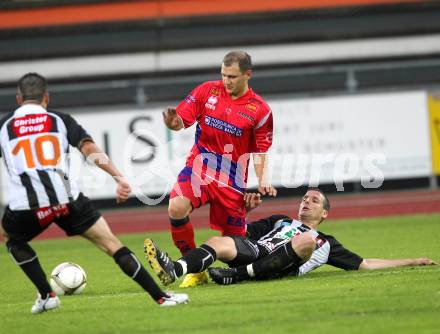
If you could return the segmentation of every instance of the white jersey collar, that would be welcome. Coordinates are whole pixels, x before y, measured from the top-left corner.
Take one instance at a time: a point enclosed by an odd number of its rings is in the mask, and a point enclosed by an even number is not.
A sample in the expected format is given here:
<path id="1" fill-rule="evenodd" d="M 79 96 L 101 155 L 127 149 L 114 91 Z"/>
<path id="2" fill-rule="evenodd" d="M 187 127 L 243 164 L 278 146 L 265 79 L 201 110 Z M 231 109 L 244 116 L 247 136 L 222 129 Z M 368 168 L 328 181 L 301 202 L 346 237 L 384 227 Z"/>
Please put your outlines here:
<path id="1" fill-rule="evenodd" d="M 25 104 L 21 106 L 17 109 L 15 110 L 14 115 L 16 117 L 23 116 L 29 114 L 38 114 L 45 113 L 47 112 L 45 108 L 38 104 L 32 104 L 28 103 L 30 104 Z"/>

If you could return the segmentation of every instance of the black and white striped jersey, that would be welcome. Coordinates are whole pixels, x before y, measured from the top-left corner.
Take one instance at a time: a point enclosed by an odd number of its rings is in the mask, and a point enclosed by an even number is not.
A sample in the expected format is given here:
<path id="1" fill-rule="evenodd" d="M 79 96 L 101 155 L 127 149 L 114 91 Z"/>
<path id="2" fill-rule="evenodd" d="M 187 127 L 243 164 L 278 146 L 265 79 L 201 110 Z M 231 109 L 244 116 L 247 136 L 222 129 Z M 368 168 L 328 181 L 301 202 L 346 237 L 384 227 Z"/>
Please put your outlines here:
<path id="1" fill-rule="evenodd" d="M 0 121 L 0 142 L 1 152 L 9 177 L 8 184 L 9 206 L 11 210 L 25 210 L 34 209 L 67 203 L 76 199 L 80 193 L 78 187 L 69 176 L 69 145 L 79 148 L 86 141 L 92 141 L 91 137 L 70 115 L 48 110 L 37 104 L 25 104 L 14 111 L 4 116 Z"/>
<path id="2" fill-rule="evenodd" d="M 325 264 L 328 264 L 346 270 L 357 270 L 363 259 L 358 255 L 346 249 L 333 237 L 312 229 L 298 221 L 283 215 L 274 215 L 247 225 L 247 237 L 256 241 L 261 246 L 270 252 L 276 248 L 290 241 L 296 235 L 307 232 L 311 232 L 316 241 L 316 247 L 310 259 L 299 267 L 297 274 L 302 275 L 315 269 Z"/>

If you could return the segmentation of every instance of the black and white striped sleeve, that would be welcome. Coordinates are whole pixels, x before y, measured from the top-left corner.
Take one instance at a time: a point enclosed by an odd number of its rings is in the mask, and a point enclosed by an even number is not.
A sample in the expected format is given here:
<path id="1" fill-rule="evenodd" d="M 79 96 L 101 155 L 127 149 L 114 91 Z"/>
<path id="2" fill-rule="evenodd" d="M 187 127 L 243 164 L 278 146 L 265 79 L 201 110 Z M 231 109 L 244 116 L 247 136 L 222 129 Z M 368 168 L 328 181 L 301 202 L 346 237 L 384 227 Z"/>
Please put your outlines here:
<path id="1" fill-rule="evenodd" d="M 88 141 L 93 142 L 93 138 L 86 131 L 71 115 L 57 112 L 50 111 L 57 114 L 63 121 L 66 127 L 67 131 L 67 137 L 69 144 L 80 149 L 83 144 Z"/>

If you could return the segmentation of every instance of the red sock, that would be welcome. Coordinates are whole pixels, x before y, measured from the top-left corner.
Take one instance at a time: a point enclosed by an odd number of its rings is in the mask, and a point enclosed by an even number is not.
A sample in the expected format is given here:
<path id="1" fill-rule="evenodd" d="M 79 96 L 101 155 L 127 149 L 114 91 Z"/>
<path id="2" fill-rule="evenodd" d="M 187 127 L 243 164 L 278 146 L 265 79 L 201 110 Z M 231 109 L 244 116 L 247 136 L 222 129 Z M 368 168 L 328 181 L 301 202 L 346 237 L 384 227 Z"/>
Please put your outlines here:
<path id="1" fill-rule="evenodd" d="M 189 220 L 188 222 L 180 226 L 175 226 L 171 225 L 171 232 L 173 240 L 175 245 L 180 251 L 183 256 L 192 249 L 196 248 L 194 237 L 194 229 L 192 224 Z"/>

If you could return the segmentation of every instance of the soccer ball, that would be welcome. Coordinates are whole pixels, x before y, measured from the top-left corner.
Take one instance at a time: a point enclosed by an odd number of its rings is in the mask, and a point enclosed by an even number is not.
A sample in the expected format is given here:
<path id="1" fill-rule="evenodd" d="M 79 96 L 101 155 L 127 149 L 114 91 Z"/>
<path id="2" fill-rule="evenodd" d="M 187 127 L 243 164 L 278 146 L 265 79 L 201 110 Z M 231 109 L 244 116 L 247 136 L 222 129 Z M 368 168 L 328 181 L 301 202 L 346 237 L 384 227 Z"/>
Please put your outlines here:
<path id="1" fill-rule="evenodd" d="M 66 295 L 79 294 L 83 291 L 86 286 L 87 278 L 84 270 L 77 264 L 69 262 L 65 262 L 60 264 L 54 268 L 51 274 L 50 284 L 54 292 L 58 295 Z"/>

